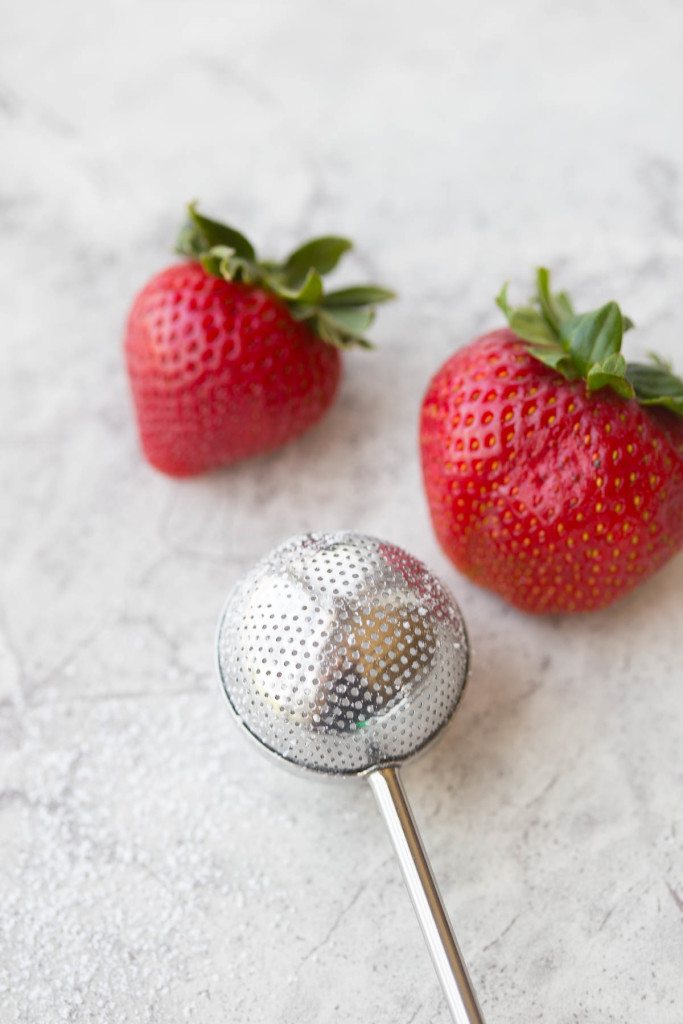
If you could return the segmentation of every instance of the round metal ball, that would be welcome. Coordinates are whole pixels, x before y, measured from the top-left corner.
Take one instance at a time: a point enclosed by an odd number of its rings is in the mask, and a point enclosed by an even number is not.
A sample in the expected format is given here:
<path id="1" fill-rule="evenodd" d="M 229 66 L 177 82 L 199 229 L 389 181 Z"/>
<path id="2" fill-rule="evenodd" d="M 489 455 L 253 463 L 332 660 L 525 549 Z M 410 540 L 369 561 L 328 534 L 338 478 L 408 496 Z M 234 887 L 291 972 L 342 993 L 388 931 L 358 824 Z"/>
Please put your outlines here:
<path id="1" fill-rule="evenodd" d="M 224 690 L 239 724 L 264 747 L 293 766 L 329 775 L 356 775 L 382 765 L 398 763 L 418 752 L 441 730 L 453 714 L 465 685 L 468 667 L 468 641 L 461 612 L 448 592 L 424 565 L 398 547 L 362 534 L 340 532 L 311 534 L 291 539 L 262 560 L 231 592 L 220 621 L 218 637 L 218 666 Z"/>

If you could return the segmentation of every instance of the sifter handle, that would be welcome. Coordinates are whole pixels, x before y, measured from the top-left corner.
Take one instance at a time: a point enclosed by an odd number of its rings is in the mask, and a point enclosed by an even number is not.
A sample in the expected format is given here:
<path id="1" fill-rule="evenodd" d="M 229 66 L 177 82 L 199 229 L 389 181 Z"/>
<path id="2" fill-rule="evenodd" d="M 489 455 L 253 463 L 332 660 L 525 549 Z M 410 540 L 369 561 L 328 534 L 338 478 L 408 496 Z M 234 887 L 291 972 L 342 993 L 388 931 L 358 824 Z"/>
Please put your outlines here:
<path id="1" fill-rule="evenodd" d="M 485 1024 L 461 954 L 434 878 L 396 767 L 391 766 L 372 770 L 367 777 L 387 826 L 416 912 L 452 1017 L 455 1024 Z"/>

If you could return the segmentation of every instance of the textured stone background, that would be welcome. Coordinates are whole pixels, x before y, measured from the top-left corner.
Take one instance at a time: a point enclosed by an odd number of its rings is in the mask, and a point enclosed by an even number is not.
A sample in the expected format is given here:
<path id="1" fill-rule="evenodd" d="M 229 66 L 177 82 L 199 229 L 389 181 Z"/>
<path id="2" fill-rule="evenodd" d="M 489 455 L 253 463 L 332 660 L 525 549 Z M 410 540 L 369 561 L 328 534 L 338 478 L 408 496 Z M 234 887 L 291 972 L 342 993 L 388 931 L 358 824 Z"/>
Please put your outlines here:
<path id="1" fill-rule="evenodd" d="M 382 827 L 366 789 L 321 787 L 276 772 L 234 735 L 212 675 L 213 631 L 225 592 L 249 563 L 290 532 L 344 526 L 380 534 L 413 550 L 441 573 L 462 601 L 476 650 L 473 685 L 444 745 L 405 775 L 490 1024 L 680 1024 L 683 1019 L 682 558 L 614 609 L 588 618 L 533 620 L 461 580 L 438 551 L 427 521 L 416 459 L 416 414 L 428 376 L 453 348 L 500 319 L 490 300 L 504 277 L 526 290 L 531 266 L 547 261 L 585 303 L 618 296 L 641 329 L 628 339 L 636 355 L 655 347 L 681 366 L 683 8 L 665 0 L 488 3 L 230 2 L 35 2 L 6 9 L 0 41 L 1 374 L 0 379 L 0 1019 L 3 1024 L 226 1024 L 436 1024 L 447 1016 Z M 154 473 L 139 457 L 120 355 L 122 323 L 133 292 L 166 261 L 184 201 L 193 197 L 239 224 L 275 253 L 309 232 L 346 231 L 359 241 L 346 278 L 368 273 L 402 293 L 377 323 L 377 353 L 350 355 L 341 399 L 323 425 L 278 454 L 202 479 L 177 482 Z"/>

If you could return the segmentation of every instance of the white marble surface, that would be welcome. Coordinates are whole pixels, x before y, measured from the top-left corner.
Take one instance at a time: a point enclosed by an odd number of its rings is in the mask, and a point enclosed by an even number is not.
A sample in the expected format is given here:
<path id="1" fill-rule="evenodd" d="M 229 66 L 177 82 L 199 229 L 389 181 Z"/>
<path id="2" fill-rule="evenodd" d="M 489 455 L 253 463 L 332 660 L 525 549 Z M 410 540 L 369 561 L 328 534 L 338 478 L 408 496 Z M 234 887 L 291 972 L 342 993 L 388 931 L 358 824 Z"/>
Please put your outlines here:
<path id="1" fill-rule="evenodd" d="M 224 711 L 211 668 L 214 624 L 226 590 L 250 562 L 290 532 L 346 526 L 386 536 L 421 555 L 455 588 L 476 646 L 473 682 L 453 730 L 438 750 L 405 775 L 490 1024 L 680 1024 L 683 1019 L 683 783 L 682 558 L 612 610 L 583 619 L 525 618 L 461 579 L 440 553 L 430 531 L 416 461 L 416 415 L 426 379 L 451 349 L 498 320 L 491 298 L 505 277 L 524 290 L 531 265 L 547 260 L 586 302 L 616 296 L 640 325 L 632 352 L 656 349 L 683 364 L 682 7 L 666 0 L 489 3 L 229 2 L 35 2 L 6 9 L 0 41 L 2 373 L 0 377 L 0 1019 L 3 1024 L 225 1024 L 437 1024 L 447 1015 L 369 792 L 321 787 L 278 773 L 239 742 Z M 402 293 L 378 324 L 376 354 L 349 356 L 342 397 L 323 425 L 284 451 L 214 476 L 179 483 L 156 474 L 139 457 L 120 352 L 122 321 L 134 290 L 166 261 L 182 203 L 195 196 L 277 252 L 309 232 L 348 231 L 360 245 L 348 274 L 370 274 Z"/>

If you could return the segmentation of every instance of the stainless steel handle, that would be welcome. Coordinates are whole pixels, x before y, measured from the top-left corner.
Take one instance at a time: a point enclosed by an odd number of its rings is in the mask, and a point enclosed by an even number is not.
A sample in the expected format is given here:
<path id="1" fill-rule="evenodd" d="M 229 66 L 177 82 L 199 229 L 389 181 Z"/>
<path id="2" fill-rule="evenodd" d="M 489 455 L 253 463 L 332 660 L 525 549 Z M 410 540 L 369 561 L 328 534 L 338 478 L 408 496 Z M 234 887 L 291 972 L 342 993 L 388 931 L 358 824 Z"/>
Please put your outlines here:
<path id="1" fill-rule="evenodd" d="M 367 776 L 389 831 L 393 845 L 398 857 L 405 882 L 413 903 L 452 1017 L 455 1024 L 485 1024 L 484 1020 L 427 858 L 396 767 L 387 767 L 372 771 Z"/>

